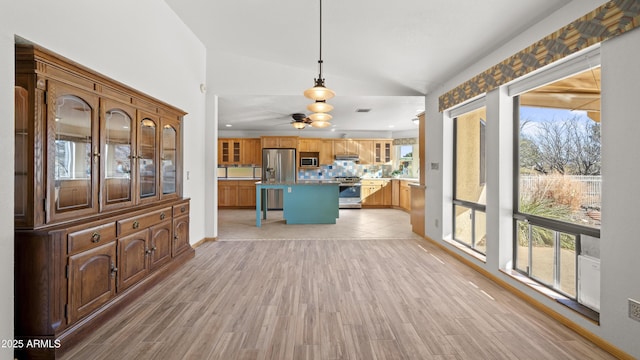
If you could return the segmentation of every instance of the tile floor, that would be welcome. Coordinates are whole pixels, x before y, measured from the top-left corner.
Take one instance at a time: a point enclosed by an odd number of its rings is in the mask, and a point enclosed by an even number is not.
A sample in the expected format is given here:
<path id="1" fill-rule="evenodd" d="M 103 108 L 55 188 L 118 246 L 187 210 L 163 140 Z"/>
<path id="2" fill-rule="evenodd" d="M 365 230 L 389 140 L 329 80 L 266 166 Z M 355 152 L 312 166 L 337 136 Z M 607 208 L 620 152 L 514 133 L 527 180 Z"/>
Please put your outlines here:
<path id="1" fill-rule="evenodd" d="M 286 225 L 282 216 L 282 211 L 269 211 L 267 220 L 263 220 L 261 228 L 255 227 L 255 210 L 225 210 L 219 210 L 219 228 L 218 239 L 223 241 L 234 240 L 320 240 L 324 239 L 329 240 L 341 239 L 350 240 L 358 239 L 363 240 L 421 239 L 418 235 L 412 232 L 408 213 L 393 209 L 341 209 L 336 224 L 298 225 Z"/>

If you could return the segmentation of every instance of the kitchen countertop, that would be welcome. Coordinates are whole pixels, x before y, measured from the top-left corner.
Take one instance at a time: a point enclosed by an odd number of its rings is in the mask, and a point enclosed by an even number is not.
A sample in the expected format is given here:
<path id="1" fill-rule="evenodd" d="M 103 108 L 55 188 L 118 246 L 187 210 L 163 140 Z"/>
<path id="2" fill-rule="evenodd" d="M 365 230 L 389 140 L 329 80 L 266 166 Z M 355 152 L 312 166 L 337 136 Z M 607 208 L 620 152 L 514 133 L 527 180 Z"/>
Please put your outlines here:
<path id="1" fill-rule="evenodd" d="M 338 181 L 330 180 L 300 180 L 296 182 L 260 182 L 262 181 L 257 182 L 257 184 L 268 185 L 288 185 L 286 186 L 295 185 L 336 185 L 340 183 Z"/>
<path id="2" fill-rule="evenodd" d="M 259 181 L 262 179 L 260 178 L 256 178 L 238 177 L 227 177 L 223 178 L 221 177 L 217 179 L 220 181 L 239 180 L 255 181 Z"/>

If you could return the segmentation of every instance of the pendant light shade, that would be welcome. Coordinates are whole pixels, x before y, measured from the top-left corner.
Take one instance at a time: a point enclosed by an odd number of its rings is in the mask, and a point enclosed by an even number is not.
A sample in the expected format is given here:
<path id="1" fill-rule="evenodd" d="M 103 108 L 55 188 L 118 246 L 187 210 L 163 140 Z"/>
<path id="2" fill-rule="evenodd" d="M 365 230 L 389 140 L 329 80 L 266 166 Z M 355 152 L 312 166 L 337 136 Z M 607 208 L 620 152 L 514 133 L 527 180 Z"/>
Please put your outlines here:
<path id="1" fill-rule="evenodd" d="M 312 121 L 314 122 L 310 125 L 314 128 L 325 128 L 330 126 L 331 124 L 330 122 L 326 121 Z"/>
<path id="2" fill-rule="evenodd" d="M 317 101 L 313 103 L 308 105 L 307 108 L 310 111 L 316 113 L 325 113 L 329 112 L 333 110 L 333 106 L 329 104 L 324 101 Z"/>
<path id="3" fill-rule="evenodd" d="M 313 122 L 320 121 L 328 121 L 332 119 L 332 117 L 330 114 L 324 113 L 314 113 L 308 116 Z"/>
<path id="4" fill-rule="evenodd" d="M 324 86 L 324 81 L 316 81 L 315 86 L 311 88 L 304 91 L 304 96 L 310 99 L 317 101 L 325 101 L 334 97 L 335 93 L 333 90 L 329 89 Z"/>

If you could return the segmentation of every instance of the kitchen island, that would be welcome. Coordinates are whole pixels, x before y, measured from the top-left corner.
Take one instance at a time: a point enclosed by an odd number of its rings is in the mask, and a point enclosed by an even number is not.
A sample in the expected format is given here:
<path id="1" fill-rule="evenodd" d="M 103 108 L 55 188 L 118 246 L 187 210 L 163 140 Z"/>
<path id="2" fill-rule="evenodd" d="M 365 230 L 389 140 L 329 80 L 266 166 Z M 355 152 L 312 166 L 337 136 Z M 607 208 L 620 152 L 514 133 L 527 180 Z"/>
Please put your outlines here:
<path id="1" fill-rule="evenodd" d="M 339 216 L 338 199 L 339 191 L 339 183 L 335 181 L 300 181 L 296 182 L 279 183 L 263 182 L 256 182 L 256 226 L 261 227 L 261 219 L 267 219 L 267 189 L 279 189 L 283 190 L 283 214 L 286 224 L 335 224 L 336 220 Z"/>

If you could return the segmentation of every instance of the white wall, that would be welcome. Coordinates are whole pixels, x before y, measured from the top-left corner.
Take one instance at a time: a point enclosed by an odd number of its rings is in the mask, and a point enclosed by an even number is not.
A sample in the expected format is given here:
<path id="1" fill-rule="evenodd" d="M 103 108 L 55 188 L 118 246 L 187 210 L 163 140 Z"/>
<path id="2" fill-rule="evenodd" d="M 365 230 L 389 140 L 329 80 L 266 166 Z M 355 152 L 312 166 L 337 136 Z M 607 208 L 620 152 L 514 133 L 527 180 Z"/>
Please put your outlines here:
<path id="1" fill-rule="evenodd" d="M 602 222 L 600 253 L 601 259 L 601 326 L 603 335 L 610 339 L 636 357 L 640 359 L 640 322 L 634 321 L 628 318 L 627 298 L 631 298 L 640 301 L 640 232 L 637 226 L 640 221 L 640 212 L 638 208 L 640 201 L 640 191 L 637 180 L 640 175 L 638 163 L 640 128 L 640 114 L 638 101 L 640 97 L 640 68 L 637 63 L 640 53 L 640 28 L 603 43 L 601 49 L 602 68 L 601 72 L 602 92 Z"/>
<path id="2" fill-rule="evenodd" d="M 486 262 L 479 261 L 445 242 L 441 242 L 471 261 L 587 330 L 631 355 L 640 358 L 640 323 L 627 318 L 627 298 L 640 299 L 640 278 L 634 275 L 639 271 L 640 242 L 637 229 L 631 225 L 640 222 L 640 213 L 637 209 L 640 199 L 635 179 L 640 175 L 640 171 L 635 165 L 638 152 L 637 139 L 640 132 L 640 118 L 636 104 L 640 96 L 640 68 L 634 62 L 640 54 L 640 28 L 616 38 L 605 42 L 601 46 L 602 62 L 602 102 L 603 216 L 601 234 L 601 296 L 600 325 L 595 325 L 573 311 L 507 276 L 500 269 L 508 268 L 511 236 L 509 216 L 511 198 L 509 181 L 512 125 L 497 123 L 511 121 L 512 115 L 509 102 L 502 88 L 487 94 L 488 117 L 487 135 L 496 141 L 487 141 L 487 177 L 489 182 L 487 192 L 487 211 L 499 213 L 487 214 L 488 235 L 496 238 L 489 239 Z M 440 95 L 601 5 L 606 1 L 573 1 L 454 78 L 443 84 L 439 90 L 427 96 L 426 127 L 426 235 L 438 242 L 451 233 L 451 219 L 450 206 L 452 190 L 452 124 L 445 114 L 438 111 L 438 99 Z M 439 163 L 439 170 L 430 170 L 430 163 Z"/>
<path id="3" fill-rule="evenodd" d="M 190 229 L 192 242 L 205 237 L 204 201 L 205 135 L 202 130 L 205 126 L 205 96 L 199 90 L 199 84 L 206 82 L 206 50 L 202 44 L 162 0 L 113 0 L 106 2 L 75 0 L 57 1 L 35 0 L 3 1 L 0 16 L 0 115 L 0 162 L 5 164 L 0 183 L 0 286 L 3 290 L 0 296 L 0 339 L 13 339 L 13 176 L 14 153 L 13 122 L 14 35 L 17 35 L 172 105 L 187 111 L 184 128 L 185 144 L 185 172 L 190 172 L 190 179 L 185 181 L 185 196 L 192 196 Z M 0 358 L 13 359 L 12 351 L 1 349 Z"/>

